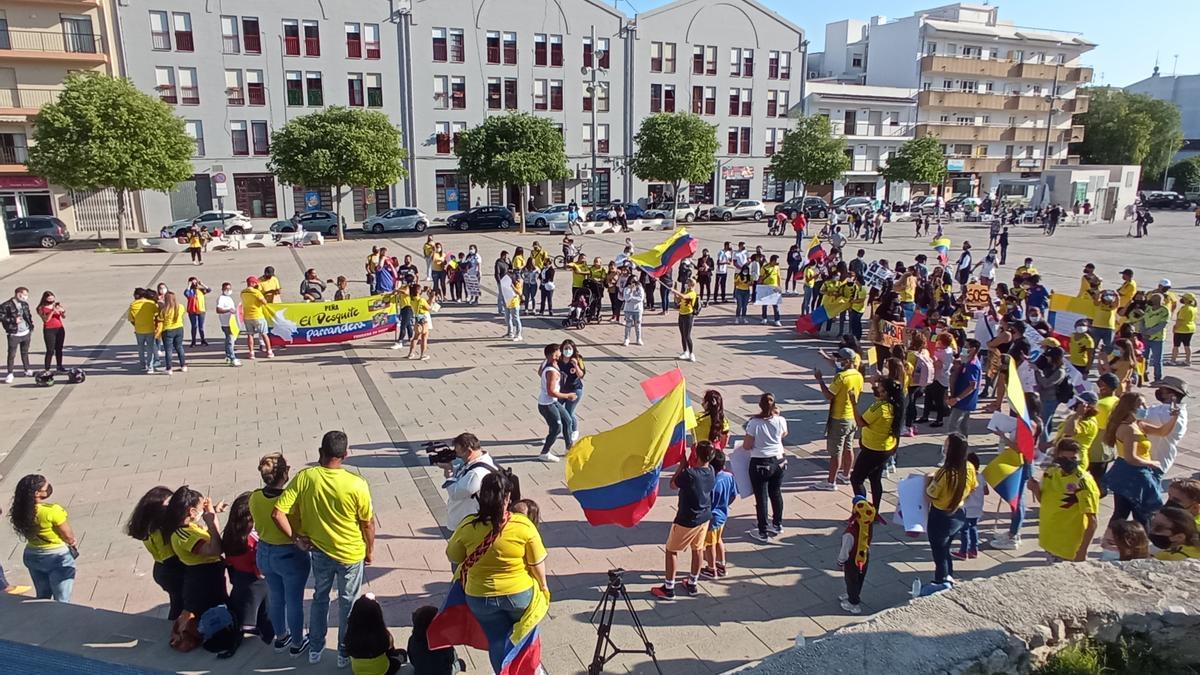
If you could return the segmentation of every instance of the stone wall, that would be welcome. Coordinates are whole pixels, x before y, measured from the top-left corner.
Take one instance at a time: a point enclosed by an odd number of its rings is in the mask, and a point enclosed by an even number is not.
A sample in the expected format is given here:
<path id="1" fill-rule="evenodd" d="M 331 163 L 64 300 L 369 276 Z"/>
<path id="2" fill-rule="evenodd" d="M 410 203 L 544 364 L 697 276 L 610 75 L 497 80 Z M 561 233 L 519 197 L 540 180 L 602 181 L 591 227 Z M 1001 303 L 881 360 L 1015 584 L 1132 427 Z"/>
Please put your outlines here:
<path id="1" fill-rule="evenodd" d="M 1041 566 L 960 584 L 955 589 L 915 600 L 906 605 L 881 612 L 868 621 L 842 628 L 801 648 L 779 653 L 742 672 L 766 675 L 822 674 L 977 675 L 1027 673 L 1064 646 L 1088 636 L 1109 642 L 1124 634 L 1137 634 L 1186 663 L 1200 663 L 1200 560 L 1169 562 L 1146 560 L 1121 563 L 1085 562 Z"/>

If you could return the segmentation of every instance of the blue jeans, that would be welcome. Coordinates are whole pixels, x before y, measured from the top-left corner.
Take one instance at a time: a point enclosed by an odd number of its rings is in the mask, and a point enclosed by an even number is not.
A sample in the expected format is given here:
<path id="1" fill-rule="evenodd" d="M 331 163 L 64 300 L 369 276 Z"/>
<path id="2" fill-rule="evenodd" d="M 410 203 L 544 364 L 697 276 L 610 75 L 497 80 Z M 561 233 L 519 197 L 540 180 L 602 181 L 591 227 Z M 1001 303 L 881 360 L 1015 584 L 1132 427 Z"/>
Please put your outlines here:
<path id="1" fill-rule="evenodd" d="M 669 309 L 670 295 L 670 288 L 667 286 L 660 285 L 660 293 L 661 309 L 664 313 Z"/>
<path id="2" fill-rule="evenodd" d="M 478 621 L 488 640 L 489 646 L 489 656 L 493 670 L 497 673 L 501 672 L 509 638 L 514 625 L 523 615 L 533 600 L 533 587 L 517 594 L 486 597 L 466 596 L 467 605 Z"/>
<path id="3" fill-rule="evenodd" d="M 541 454 L 549 454 L 554 442 L 561 433 L 563 438 L 566 450 L 570 450 L 571 444 L 571 437 L 575 427 L 571 417 L 566 410 L 562 402 L 557 401 L 550 404 L 538 404 L 538 410 L 545 420 L 548 426 L 548 432 L 542 447 Z"/>
<path id="4" fill-rule="evenodd" d="M 735 313 L 735 317 L 743 317 L 747 316 L 750 297 L 750 291 L 747 289 L 735 289 L 734 293 L 734 297 L 736 305 Z"/>
<path id="5" fill-rule="evenodd" d="M 1105 353 L 1111 350 L 1113 344 L 1114 330 L 1110 328 L 1092 326 L 1091 333 L 1097 348 L 1101 349 Z"/>
<path id="6" fill-rule="evenodd" d="M 575 412 L 578 405 L 582 400 L 584 392 L 584 386 L 581 380 L 577 385 L 575 389 L 569 392 L 576 395 L 575 399 L 570 401 L 563 401 L 562 405 L 569 416 L 572 424 L 572 429 L 578 429 L 578 420 Z"/>
<path id="7" fill-rule="evenodd" d="M 1147 366 L 1153 368 L 1154 381 L 1156 382 L 1162 379 L 1163 357 L 1163 340 L 1147 340 L 1145 344 L 1145 357 L 1147 361 Z"/>
<path id="8" fill-rule="evenodd" d="M 139 359 L 139 365 L 143 370 L 147 370 L 155 368 L 157 364 L 157 360 L 156 341 L 153 333 L 135 333 Z"/>
<path id="9" fill-rule="evenodd" d="M 497 303 L 497 314 L 504 314 L 505 310 L 503 294 L 499 286 L 499 281 L 497 281 L 496 301 Z"/>
<path id="10" fill-rule="evenodd" d="M 277 637 L 292 635 L 296 644 L 302 641 L 305 628 L 303 600 L 311 565 L 310 555 L 292 544 L 275 545 L 259 540 L 256 552 L 256 563 L 268 586 L 268 613 Z"/>
<path id="11" fill-rule="evenodd" d="M 517 307 L 505 308 L 505 314 L 507 331 L 507 335 L 514 337 L 521 336 L 522 330 L 522 326 L 520 318 L 521 308 L 519 304 Z"/>
<path id="12" fill-rule="evenodd" d="M 186 362 L 183 344 L 184 336 L 184 329 L 182 328 L 169 329 L 162 332 L 162 337 L 165 355 L 165 365 L 167 370 L 171 370 L 172 365 L 171 359 L 173 351 L 177 356 L 180 368 L 186 366 Z"/>
<path id="13" fill-rule="evenodd" d="M 399 323 L 398 340 L 411 340 L 414 333 L 414 315 L 412 307 L 401 307 L 399 317 Z"/>
<path id="14" fill-rule="evenodd" d="M 954 538 L 966 525 L 966 518 L 961 508 L 952 513 L 930 506 L 927 524 L 928 539 L 930 543 L 935 569 L 934 583 L 944 583 L 948 577 L 953 577 L 953 558 L 950 554 L 950 546 Z"/>
<path id="15" fill-rule="evenodd" d="M 27 547 L 24 552 L 23 560 L 31 577 L 38 599 L 52 599 L 57 602 L 70 603 L 76 572 L 75 561 L 66 547 L 44 551 Z"/>
<path id="16" fill-rule="evenodd" d="M 196 345 L 197 341 L 206 341 L 204 330 L 205 316 L 204 312 L 196 314 L 188 314 L 191 331 L 191 338 L 192 346 Z"/>
<path id="17" fill-rule="evenodd" d="M 1032 463 L 1027 462 L 1022 466 L 1021 475 L 1019 481 L 1019 490 L 1018 503 L 1011 516 L 1010 520 L 1009 535 L 1013 537 L 1017 536 L 1025 518 L 1026 490 L 1026 486 L 1033 473 Z"/>
<path id="18" fill-rule="evenodd" d="M 328 621 L 329 595 L 336 581 L 338 596 L 339 623 L 338 640 L 338 654 L 345 656 L 345 636 L 348 618 L 352 605 L 359 593 L 363 578 L 364 564 L 361 560 L 352 564 L 341 563 L 315 548 L 311 554 L 311 565 L 314 584 L 314 594 L 310 606 L 309 649 L 311 653 L 320 653 L 325 649 Z"/>
<path id="19" fill-rule="evenodd" d="M 229 327 L 227 326 L 222 326 L 222 330 L 224 337 L 224 344 L 225 358 L 232 361 L 236 359 L 235 350 L 235 340 Z"/>
<path id="20" fill-rule="evenodd" d="M 631 311 L 627 310 L 623 313 L 625 318 L 624 337 L 626 341 L 630 340 L 630 334 L 633 333 L 637 342 L 642 342 L 642 311 Z"/>
<path id="21" fill-rule="evenodd" d="M 977 551 L 979 547 L 978 518 L 973 518 L 967 517 L 965 525 L 961 533 L 961 542 L 959 550 L 960 554 L 965 554 L 969 551 Z"/>
<path id="22" fill-rule="evenodd" d="M 1051 422 L 1059 403 L 1053 392 L 1041 400 L 1040 418 L 1042 422 L 1041 435 L 1043 441 L 1049 441 L 1053 431 Z"/>

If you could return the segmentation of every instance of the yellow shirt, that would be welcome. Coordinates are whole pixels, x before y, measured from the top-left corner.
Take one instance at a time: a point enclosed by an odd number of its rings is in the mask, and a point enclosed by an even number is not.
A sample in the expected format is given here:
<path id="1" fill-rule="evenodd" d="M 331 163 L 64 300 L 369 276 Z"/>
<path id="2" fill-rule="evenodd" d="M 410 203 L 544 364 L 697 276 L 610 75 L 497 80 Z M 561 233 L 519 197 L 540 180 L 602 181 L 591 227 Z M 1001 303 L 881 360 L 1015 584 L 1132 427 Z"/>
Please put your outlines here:
<path id="1" fill-rule="evenodd" d="M 1102 328 L 1115 329 L 1117 317 L 1116 313 L 1117 309 L 1097 300 L 1095 300 L 1095 307 L 1093 315 L 1094 325 Z"/>
<path id="2" fill-rule="evenodd" d="M 249 499 L 249 508 L 259 540 L 274 545 L 286 545 L 292 543 L 290 538 L 281 531 L 272 518 L 272 513 L 279 496 L 271 497 L 267 496 L 261 488 L 252 492 Z"/>
<path id="3" fill-rule="evenodd" d="M 133 325 L 135 333 L 146 334 L 153 333 L 158 309 L 156 302 L 146 299 L 140 299 L 132 302 L 129 307 L 128 313 L 128 317 Z"/>
<path id="4" fill-rule="evenodd" d="M 157 314 L 157 319 L 162 325 L 163 330 L 182 329 L 184 324 L 184 319 L 186 312 L 182 306 L 176 305 L 173 313 L 168 308 L 164 308 Z"/>
<path id="5" fill-rule="evenodd" d="M 1168 561 L 1200 558 L 1200 546 L 1184 546 L 1178 549 L 1166 551 L 1161 551 L 1155 554 L 1155 559 Z"/>
<path id="6" fill-rule="evenodd" d="M 1101 430 L 1097 422 L 1099 415 L 1088 418 L 1080 418 L 1075 420 L 1074 425 L 1074 433 L 1072 437 L 1078 442 L 1081 449 L 1080 464 L 1086 470 L 1089 465 L 1089 456 L 1088 449 L 1091 448 L 1099 435 Z M 1065 430 L 1065 424 L 1060 428 Z"/>
<path id="7" fill-rule="evenodd" d="M 697 416 L 697 425 L 694 431 L 694 437 L 697 442 L 702 441 L 709 440 L 712 424 L 712 418 L 706 414 L 701 414 Z M 721 430 L 724 434 L 730 431 L 729 418 L 725 416 Z"/>
<path id="8" fill-rule="evenodd" d="M 759 283 L 769 286 L 779 286 L 779 266 L 768 264 L 763 266 L 760 272 Z"/>
<path id="9" fill-rule="evenodd" d="M 734 276 L 734 286 L 735 290 L 750 290 L 754 281 L 749 278 L 744 278 L 740 275 Z"/>
<path id="10" fill-rule="evenodd" d="M 1101 430 L 1105 429 L 1112 411 L 1119 400 L 1117 396 L 1109 396 L 1100 398 L 1096 406 L 1097 410 L 1097 414 L 1095 418 L 1097 428 Z M 1097 462 L 1104 461 L 1103 434 L 1098 434 L 1090 447 L 1089 453 L 1089 462 Z"/>
<path id="11" fill-rule="evenodd" d="M 506 306 L 511 309 L 515 309 L 521 305 L 522 300 L 523 284 L 520 279 L 515 279 L 512 284 L 514 296 L 506 302 Z"/>
<path id="12" fill-rule="evenodd" d="M 1197 308 L 1193 305 L 1180 305 L 1176 318 L 1176 322 L 1173 331 L 1176 334 L 1190 334 L 1195 333 L 1196 325 Z"/>
<path id="13" fill-rule="evenodd" d="M 412 298 L 407 287 L 401 287 L 395 291 L 395 301 L 397 305 L 397 309 L 401 309 L 407 307 L 412 307 Z"/>
<path id="14" fill-rule="evenodd" d="M 1069 349 L 1070 353 L 1069 358 L 1070 363 L 1076 366 L 1083 367 L 1088 366 L 1091 361 L 1095 346 L 1095 340 L 1087 333 L 1080 334 L 1076 333 L 1071 336 L 1069 343 Z"/>
<path id="15" fill-rule="evenodd" d="M 867 423 L 861 430 L 861 441 L 864 449 L 874 451 L 887 452 L 895 449 L 898 444 L 898 438 L 893 435 L 893 422 L 895 418 L 895 412 L 892 405 L 884 401 L 875 401 L 862 416 Z"/>
<path id="16" fill-rule="evenodd" d="M 157 563 L 165 562 L 176 556 L 170 542 L 162 534 L 160 530 L 154 530 L 143 543 L 146 549 Z"/>
<path id="17" fill-rule="evenodd" d="M 202 244 L 201 239 L 198 233 L 192 233 L 189 237 L 188 242 L 189 248 L 201 248 Z"/>
<path id="18" fill-rule="evenodd" d="M 264 318 L 264 312 L 268 303 L 262 291 L 258 288 L 248 287 L 241 292 L 241 299 L 243 310 L 243 320 L 260 320 Z"/>
<path id="19" fill-rule="evenodd" d="M 1129 281 L 1125 282 L 1118 288 L 1117 292 L 1119 299 L 1119 307 L 1122 308 L 1126 307 L 1131 301 L 1137 290 L 1137 285 L 1135 280 L 1130 279 Z"/>
<path id="20" fill-rule="evenodd" d="M 974 490 L 977 485 L 977 477 L 975 467 L 968 461 L 966 467 L 965 485 L 960 500 L 954 504 L 948 474 L 937 476 L 929 485 L 926 490 L 926 494 L 929 498 L 932 507 L 944 511 L 953 512 L 961 508 L 966 499 Z"/>
<path id="21" fill-rule="evenodd" d="M 260 279 L 258 289 L 264 296 L 268 302 L 279 302 L 281 299 L 281 287 L 278 277 L 274 276 L 268 279 L 266 278 Z"/>
<path id="22" fill-rule="evenodd" d="M 513 256 L 512 261 L 512 269 L 523 270 L 525 266 L 525 255 L 519 254 Z M 436 268 L 436 261 L 435 263 L 435 270 Z"/>
<path id="23" fill-rule="evenodd" d="M 1014 279 L 1020 277 L 1038 274 L 1036 267 L 1032 265 L 1027 266 L 1023 265 L 1017 268 L 1014 274 Z"/>
<path id="24" fill-rule="evenodd" d="M 1060 466 L 1051 466 L 1045 472 L 1041 481 L 1041 504 L 1039 528 L 1039 542 L 1042 548 L 1053 556 L 1072 561 L 1081 544 L 1087 525 L 1087 515 L 1098 515 L 1100 498 L 1099 490 L 1092 476 L 1082 466 L 1071 474 L 1065 474 Z"/>
<path id="25" fill-rule="evenodd" d="M 431 255 L 433 271 L 444 271 L 445 267 L 446 256 L 444 252 L 434 250 Z"/>
<path id="26" fill-rule="evenodd" d="M 680 316 L 685 316 L 693 314 L 697 300 L 697 291 L 686 291 L 677 297 L 678 305 L 678 312 Z"/>
<path id="27" fill-rule="evenodd" d="M 1134 442 L 1133 455 L 1145 461 L 1151 461 L 1150 449 L 1151 443 L 1145 434 L 1139 431 L 1135 431 L 1134 436 Z M 1124 443 L 1118 439 L 1117 443 L 1119 449 L 1124 449 Z"/>
<path id="28" fill-rule="evenodd" d="M 542 269 L 550 264 L 550 257 L 546 250 L 538 248 L 532 251 L 532 260 L 537 268 Z"/>
<path id="29" fill-rule="evenodd" d="M 864 285 L 857 282 L 847 282 L 843 288 L 843 296 L 848 298 L 851 303 L 850 307 L 852 311 L 859 313 L 863 313 L 868 294 Z"/>
<path id="30" fill-rule="evenodd" d="M 571 263 L 567 266 L 572 270 L 572 288 L 581 288 L 588 277 L 590 273 L 591 267 L 585 263 Z"/>
<path id="31" fill-rule="evenodd" d="M 410 305 L 413 307 L 414 315 L 429 314 L 431 309 L 431 305 L 428 299 L 424 296 L 418 296 L 415 298 L 410 300 Z"/>
<path id="32" fill-rule="evenodd" d="M 431 257 L 434 251 L 434 245 L 428 242 L 423 245 L 422 252 L 423 250 L 423 256 L 427 258 Z"/>
<path id="33" fill-rule="evenodd" d="M 390 660 L 386 652 L 372 658 L 351 658 L 351 670 L 354 675 L 385 675 L 389 672 L 391 665 Z"/>
<path id="34" fill-rule="evenodd" d="M 1091 289 L 1091 285 L 1087 277 L 1083 276 L 1081 278 L 1079 291 L 1077 295 L 1081 297 L 1089 295 L 1089 290 Z"/>
<path id="35" fill-rule="evenodd" d="M 344 564 L 352 564 L 363 560 L 367 551 L 360 524 L 373 519 L 371 497 L 366 481 L 360 476 L 343 469 L 332 469 L 316 466 L 300 470 L 274 504 L 276 508 L 287 515 L 298 509 L 303 533 L 317 548 L 330 557 Z"/>
<path id="36" fill-rule="evenodd" d="M 607 276 L 607 267 L 601 264 L 602 265 L 594 265 L 589 268 L 589 273 L 591 278 L 598 281 L 603 281 Z"/>
<path id="37" fill-rule="evenodd" d="M 171 545 L 175 554 L 184 565 L 191 566 L 217 562 L 221 560 L 221 555 L 200 555 L 193 552 L 197 545 L 209 541 L 211 536 L 206 527 L 192 522 L 174 531 L 171 536 Z"/>
<path id="38" fill-rule="evenodd" d="M 369 272 L 373 273 L 377 271 L 379 266 L 379 256 L 376 254 L 367 255 L 366 270 Z"/>
<path id="39" fill-rule="evenodd" d="M 833 420 L 854 420 L 854 415 L 850 397 L 857 398 L 861 395 L 863 384 L 863 374 L 855 368 L 843 370 L 836 375 L 828 388 L 833 395 L 830 407 L 830 415 Z"/>
<path id="40" fill-rule="evenodd" d="M 37 527 L 37 536 L 27 541 L 27 547 L 34 549 L 55 549 L 67 546 L 54 527 L 67 522 L 68 516 L 66 509 L 60 505 L 49 503 L 40 503 L 36 505 L 34 520 Z"/>
<path id="41" fill-rule="evenodd" d="M 522 592 L 534 586 L 534 579 L 526 568 L 544 561 L 547 554 L 538 530 L 526 516 L 519 514 L 511 514 L 499 537 L 469 571 L 465 588 L 467 595 L 478 597 L 509 595 Z M 460 563 L 473 552 L 490 532 L 490 526 L 474 522 L 475 516 L 469 516 L 460 523 L 447 543 L 446 553 L 451 562 Z"/>
<path id="42" fill-rule="evenodd" d="M 907 275 L 901 279 L 897 289 L 898 299 L 901 302 L 914 302 L 917 286 L 917 279 L 915 275 Z"/>

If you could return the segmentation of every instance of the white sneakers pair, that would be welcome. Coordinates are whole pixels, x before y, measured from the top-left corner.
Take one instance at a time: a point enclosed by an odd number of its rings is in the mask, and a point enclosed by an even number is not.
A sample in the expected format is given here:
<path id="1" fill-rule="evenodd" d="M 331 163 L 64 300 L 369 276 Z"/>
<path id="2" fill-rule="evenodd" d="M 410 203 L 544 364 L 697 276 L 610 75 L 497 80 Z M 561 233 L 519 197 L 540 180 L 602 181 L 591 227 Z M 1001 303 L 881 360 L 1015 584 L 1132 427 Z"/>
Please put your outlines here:
<path id="1" fill-rule="evenodd" d="M 692 362 L 696 362 L 696 357 L 693 353 L 684 351 L 675 357 L 679 360 L 684 360 Z"/>

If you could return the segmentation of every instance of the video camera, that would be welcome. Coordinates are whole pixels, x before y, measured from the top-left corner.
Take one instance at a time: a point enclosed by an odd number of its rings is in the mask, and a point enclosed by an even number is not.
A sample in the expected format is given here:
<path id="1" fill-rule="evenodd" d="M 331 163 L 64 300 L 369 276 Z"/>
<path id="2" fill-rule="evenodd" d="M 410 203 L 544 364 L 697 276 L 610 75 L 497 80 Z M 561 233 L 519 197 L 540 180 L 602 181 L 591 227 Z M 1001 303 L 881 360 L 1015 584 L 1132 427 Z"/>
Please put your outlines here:
<path id="1" fill-rule="evenodd" d="M 451 464 L 457 457 L 457 456 L 452 446 L 443 442 L 430 441 L 423 444 L 423 450 L 427 453 L 429 464 L 433 466 L 440 464 Z"/>

